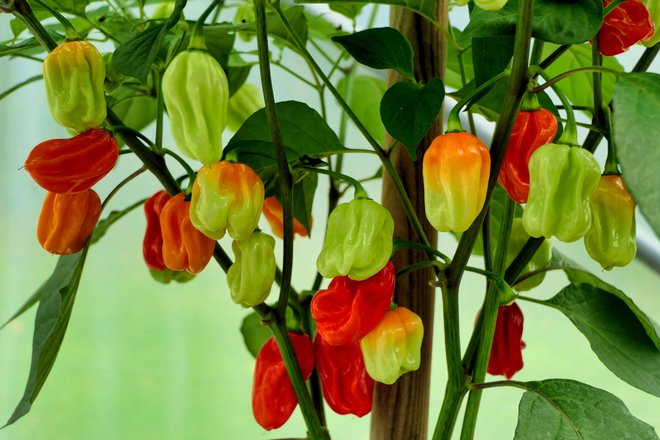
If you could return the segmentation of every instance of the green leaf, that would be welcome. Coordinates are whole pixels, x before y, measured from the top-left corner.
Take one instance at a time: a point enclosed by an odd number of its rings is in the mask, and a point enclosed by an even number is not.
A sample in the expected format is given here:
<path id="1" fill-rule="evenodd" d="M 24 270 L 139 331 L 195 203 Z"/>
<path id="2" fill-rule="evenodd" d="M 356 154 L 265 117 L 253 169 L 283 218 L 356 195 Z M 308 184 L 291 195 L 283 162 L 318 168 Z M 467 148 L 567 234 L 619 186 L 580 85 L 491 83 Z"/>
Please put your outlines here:
<path id="1" fill-rule="evenodd" d="M 474 79 L 474 69 L 472 63 L 472 49 L 471 47 L 462 52 L 461 58 L 465 75 L 465 84 L 462 76 L 458 53 L 456 49 L 451 44 L 447 46 L 447 52 L 446 69 L 444 81 L 446 87 L 458 90 Z M 457 36 L 461 34 L 461 32 L 455 28 L 452 28 L 454 34 Z"/>
<path id="2" fill-rule="evenodd" d="M 506 36 L 486 37 L 476 37 L 472 39 L 472 61 L 473 65 L 475 82 L 477 87 L 493 77 L 499 74 L 507 68 L 513 54 L 514 42 L 513 36 Z"/>
<path id="3" fill-rule="evenodd" d="M 399 82 L 391 86 L 385 93 L 381 102 L 380 109 L 381 118 L 389 134 L 404 145 L 412 159 L 416 160 L 416 150 L 419 143 L 428 131 L 436 119 L 441 108 L 444 97 L 444 87 L 442 81 L 437 78 L 432 78 L 427 85 L 421 85 L 409 82 Z"/>
<path id="4" fill-rule="evenodd" d="M 432 21 L 436 21 L 435 12 L 435 0 L 376 0 L 369 2 L 375 4 L 384 4 L 404 7 L 419 13 Z M 328 0 L 294 0 L 298 3 L 328 3 Z M 365 3 L 363 1 L 342 0 L 342 3 Z"/>
<path id="5" fill-rule="evenodd" d="M 405 77 L 410 79 L 414 78 L 413 67 L 413 50 L 410 43 L 398 30 L 388 27 L 370 29 L 343 36 L 336 36 L 331 39 L 344 47 L 355 60 L 367 66 L 377 69 L 393 69 Z"/>
<path id="6" fill-rule="evenodd" d="M 138 207 L 143 205 L 147 199 L 143 199 L 122 210 L 114 210 L 109 213 L 107 217 L 99 221 L 94 231 L 90 240 L 90 244 L 94 244 L 100 240 L 107 232 L 107 231 L 113 224 Z"/>
<path id="7" fill-rule="evenodd" d="M 545 0 L 535 0 L 532 27 L 532 36 L 547 42 L 559 44 L 576 44 L 585 42 L 592 38 L 599 30 L 603 19 L 603 3 L 599 0 L 579 0 L 567 1 Z M 474 8 L 470 22 L 463 33 L 462 42 L 472 37 L 484 37 L 498 35 L 514 35 L 518 16 L 518 0 L 509 0 L 502 9 L 495 11 L 490 11 Z"/>
<path id="8" fill-rule="evenodd" d="M 614 137 L 616 142 L 617 154 L 625 183 L 639 207 L 658 237 L 660 237 L 660 175 L 657 168 L 660 161 L 660 148 L 656 147 L 660 136 L 660 75 L 651 73 L 631 73 L 620 77 L 615 86 L 613 99 L 614 115 Z"/>
<path id="9" fill-rule="evenodd" d="M 25 302 L 6 322 L 0 326 L 0 330 L 7 326 L 10 323 L 19 317 L 24 313 L 29 310 L 32 306 L 39 302 L 40 296 L 40 290 L 35 291 Z"/>
<path id="10" fill-rule="evenodd" d="M 141 131 L 156 119 L 157 107 L 157 102 L 155 98 L 142 92 L 137 91 L 125 83 L 113 91 L 108 97 L 108 104 L 110 107 L 122 121 L 124 125 L 138 131 Z"/>
<path id="11" fill-rule="evenodd" d="M 472 101 L 465 109 L 481 115 L 491 121 L 497 121 L 499 116 L 505 95 L 507 90 L 508 78 L 502 78 L 489 88 L 479 94 L 475 97 L 476 101 Z M 456 92 L 449 96 L 458 100 L 472 93 L 475 89 L 475 81 L 470 81 L 466 86 Z"/>
<path id="12" fill-rule="evenodd" d="M 54 364 L 65 334 L 72 310 L 87 254 L 87 246 L 80 253 L 60 257 L 53 273 L 37 291 L 40 300 L 35 319 L 31 364 L 28 379 L 23 396 L 5 426 L 12 424 L 30 411 L 31 407 L 47 378 Z"/>
<path id="13" fill-rule="evenodd" d="M 91 2 L 88 0 L 44 0 L 49 6 L 53 7 L 56 11 L 70 13 L 79 16 L 85 16 L 85 12 L 86 6 Z"/>
<path id="14" fill-rule="evenodd" d="M 378 109 L 386 88 L 385 82 L 381 79 L 365 75 L 350 75 L 342 77 L 336 88 L 348 103 L 358 118 L 365 126 L 370 134 L 382 145 L 384 141 L 385 128 L 381 119 Z"/>
<path id="15" fill-rule="evenodd" d="M 343 15 L 353 20 L 359 15 L 366 3 L 353 2 L 339 1 L 333 1 L 329 3 L 329 8 L 333 11 Z"/>
<path id="16" fill-rule="evenodd" d="M 529 382 L 525 384 L 532 389 L 523 394 L 519 406 L 518 422 L 513 440 L 599 440 L 606 439 L 629 440 L 652 440 L 658 438 L 653 427 L 634 417 L 619 398 L 606 391 L 573 380 L 557 379 L 550 379 L 537 382 Z"/>
<path id="17" fill-rule="evenodd" d="M 261 323 L 261 318 L 256 312 L 252 312 L 243 319 L 240 329 L 246 347 L 253 357 L 257 357 L 259 351 L 265 342 L 272 337 L 272 333 L 269 328 Z"/>
<path id="18" fill-rule="evenodd" d="M 315 173 L 311 173 L 301 181 L 296 183 L 293 188 L 294 213 L 293 211 L 294 218 L 298 220 L 306 229 L 309 237 L 311 237 L 312 223 L 312 212 L 315 193 L 318 181 L 318 175 Z"/>

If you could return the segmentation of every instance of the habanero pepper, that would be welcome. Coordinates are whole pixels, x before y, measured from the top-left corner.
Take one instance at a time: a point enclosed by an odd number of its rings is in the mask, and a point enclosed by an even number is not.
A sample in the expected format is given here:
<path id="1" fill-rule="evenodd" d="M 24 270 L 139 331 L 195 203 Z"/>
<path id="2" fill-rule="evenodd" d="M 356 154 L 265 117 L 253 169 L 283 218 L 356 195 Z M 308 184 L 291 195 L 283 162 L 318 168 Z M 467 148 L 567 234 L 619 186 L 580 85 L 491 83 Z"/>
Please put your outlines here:
<path id="1" fill-rule="evenodd" d="M 310 306 L 310 311 L 315 320 L 318 334 L 322 336 L 327 343 L 333 345 L 343 345 L 358 342 L 378 324 L 390 307 L 394 292 L 396 277 L 396 270 L 391 259 L 382 270 L 368 279 L 360 281 L 354 281 L 346 276 L 338 276 L 333 279 L 327 289 L 318 291 L 313 297 Z"/>
<path id="2" fill-rule="evenodd" d="M 146 219 L 146 226 L 145 235 L 143 241 L 143 254 L 144 260 L 149 269 L 159 271 L 167 269 L 163 259 L 163 239 L 160 221 L 160 215 L 164 206 L 171 197 L 166 191 L 162 190 L 156 193 L 147 200 L 144 205 L 144 211 Z"/>
<path id="3" fill-rule="evenodd" d="M 487 370 L 490 375 L 501 375 L 509 379 L 523 367 L 522 350 L 526 346 L 522 339 L 522 335 L 524 319 L 522 312 L 517 304 L 514 301 L 511 305 L 499 306 L 495 331 Z"/>
<path id="4" fill-rule="evenodd" d="M 620 4 L 604 17 L 601 27 L 598 33 L 598 48 L 602 55 L 608 56 L 612 56 L 620 54 L 626 51 L 636 43 L 650 39 L 654 34 L 654 24 L 651 20 L 649 12 L 645 5 L 639 0 L 628 0 Z M 605 8 L 612 0 L 604 0 Z"/>
<path id="5" fill-rule="evenodd" d="M 56 193 L 72 193 L 86 191 L 108 174 L 114 167 L 118 159 L 119 152 L 117 143 L 108 131 L 100 129 L 92 129 L 67 139 L 54 139 L 43 142 L 34 147 L 24 163 L 24 167 L 36 183 L 48 191 Z"/>
<path id="6" fill-rule="evenodd" d="M 227 281 L 230 288 L 231 297 L 234 302 L 244 307 L 251 307 L 264 302 L 268 296 L 275 278 L 276 270 L 276 264 L 274 248 L 275 240 L 269 235 L 259 232 L 255 232 L 245 240 L 240 241 L 234 240 L 231 245 L 236 259 L 227 272 Z"/>
<path id="7" fill-rule="evenodd" d="M 258 424 L 266 430 L 272 430 L 280 427 L 288 420 L 298 404 L 297 398 L 287 372 L 275 338 L 271 337 L 261 348 L 257 356 L 254 375 L 252 397 L 252 403 L 253 415 Z M 314 368 L 314 360 L 312 343 L 307 335 L 288 331 L 304 381 L 310 377 Z"/>
<path id="8" fill-rule="evenodd" d="M 265 198 L 262 210 L 264 216 L 268 222 L 274 235 L 283 240 L 283 208 L 275 196 Z M 307 237 L 308 233 L 305 227 L 298 220 L 294 218 L 294 222 L 293 226 L 294 230 L 294 238 L 296 233 L 302 237 Z"/>
<path id="9" fill-rule="evenodd" d="M 82 250 L 93 231 L 98 221 L 102 210 L 100 198 L 94 190 L 88 190 L 72 194 L 59 194 L 48 192 L 45 198 L 39 218 L 37 229 L 37 238 L 42 247 L 50 253 L 61 255 L 73 254 Z"/>

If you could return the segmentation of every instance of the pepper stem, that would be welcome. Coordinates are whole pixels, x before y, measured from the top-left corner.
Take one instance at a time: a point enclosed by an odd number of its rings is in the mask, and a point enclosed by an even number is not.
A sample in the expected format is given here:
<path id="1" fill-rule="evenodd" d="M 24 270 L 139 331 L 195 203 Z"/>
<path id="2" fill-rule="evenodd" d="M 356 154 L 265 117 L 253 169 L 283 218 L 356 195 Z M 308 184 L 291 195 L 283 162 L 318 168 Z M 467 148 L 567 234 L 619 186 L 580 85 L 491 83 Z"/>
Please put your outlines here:
<path id="1" fill-rule="evenodd" d="M 71 22 L 67 20 L 64 16 L 44 2 L 40 0 L 33 0 L 38 4 L 52 14 L 54 18 L 63 25 L 65 33 L 65 40 L 67 41 L 80 40 L 81 38 L 79 34 Z"/>
<path id="2" fill-rule="evenodd" d="M 608 152 L 603 174 L 606 175 L 620 175 L 620 173 L 616 157 L 616 147 L 614 135 L 614 128 L 612 122 L 612 114 L 608 106 L 603 106 L 603 112 L 604 112 L 607 129 Z"/>
<path id="3" fill-rule="evenodd" d="M 353 186 L 355 190 L 354 199 L 369 199 L 368 195 L 359 181 L 351 177 L 339 172 L 308 166 L 301 166 L 305 169 L 316 173 L 328 175 L 345 181 Z"/>
<path id="4" fill-rule="evenodd" d="M 196 173 L 192 169 L 188 163 L 184 160 L 177 154 L 171 150 L 166 148 L 162 148 L 161 151 L 163 155 L 169 155 L 175 159 L 185 170 L 189 178 L 189 182 L 187 187 L 185 191 L 186 194 L 190 194 L 192 190 L 192 187 L 196 177 Z"/>
<path id="5" fill-rule="evenodd" d="M 189 45 L 188 46 L 188 50 L 206 50 L 207 48 L 205 41 L 204 32 L 204 23 L 213 10 L 224 2 L 224 0 L 214 0 L 206 9 L 200 16 L 195 23 Z"/>
<path id="6" fill-rule="evenodd" d="M 570 101 L 556 84 L 552 84 L 552 88 L 562 103 L 567 116 L 567 120 L 562 134 L 558 141 L 560 143 L 572 146 L 579 146 L 577 134 L 577 129 L 574 112 Z M 544 80 L 548 81 L 551 79 L 550 75 L 538 66 L 533 66 L 529 68 L 539 74 Z"/>

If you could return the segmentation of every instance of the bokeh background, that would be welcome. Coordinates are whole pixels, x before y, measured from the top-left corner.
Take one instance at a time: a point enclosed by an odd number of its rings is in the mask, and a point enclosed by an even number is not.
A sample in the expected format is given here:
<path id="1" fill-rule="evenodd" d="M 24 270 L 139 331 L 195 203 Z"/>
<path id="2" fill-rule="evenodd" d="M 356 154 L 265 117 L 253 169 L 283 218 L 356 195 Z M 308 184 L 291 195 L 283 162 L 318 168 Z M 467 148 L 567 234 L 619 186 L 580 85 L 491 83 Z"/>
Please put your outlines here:
<path id="1" fill-rule="evenodd" d="M 106 236 L 91 248 L 66 337 L 56 363 L 30 414 L 15 424 L 0 431 L 0 440 L 103 439 L 266 439 L 304 436 L 306 430 L 298 409 L 286 425 L 276 432 L 264 432 L 252 418 L 250 401 L 254 360 L 244 346 L 238 327 L 249 312 L 231 302 L 224 274 L 214 262 L 191 283 L 162 285 L 153 281 L 142 260 L 141 247 L 145 224 L 142 209 L 137 209 L 111 228 Z M 0 322 L 9 318 L 50 274 L 58 258 L 43 251 L 35 238 L 36 223 L 45 192 L 20 168 L 31 148 L 46 139 L 69 136 L 49 115 L 42 82 L 33 83 L 0 102 L 0 309 Z M 538 305 L 520 302 L 525 318 L 525 367 L 515 378 L 522 381 L 549 378 L 572 378 L 619 395 L 633 414 L 660 430 L 660 405 L 658 399 L 625 384 L 601 365 L 584 338 L 560 312 Z M 29 367 L 35 308 L 0 331 L 0 421 L 6 420 L 21 397 Z M 660 276 L 637 260 L 626 268 L 605 272 L 588 257 L 581 242 L 567 244 L 555 242 L 556 247 L 625 292 L 654 319 L 660 321 Z M 477 439 L 509 439 L 514 434 L 520 390 L 493 389 L 485 391 L 477 431 Z M 314 207 L 314 229 L 311 239 L 295 239 L 294 286 L 300 290 L 309 289 L 316 273 L 315 260 L 321 247 L 327 208 L 327 181 L 321 177 Z M 484 292 L 483 278 L 467 273 L 461 289 L 462 342 L 467 341 Z M 441 315 L 438 307 L 435 330 L 430 424 L 434 426 L 442 397 L 445 380 Z M 369 417 L 337 416 L 328 409 L 329 428 L 335 439 L 368 439 Z M 0 91 L 40 72 L 40 64 L 31 60 L 1 58 L 0 63 Z M 127 185 L 110 203 L 109 210 L 122 208 L 157 191 L 157 180 L 145 173 Z M 318 106 L 316 92 L 297 83 L 280 69 L 274 68 L 276 100 L 296 99 Z M 116 169 L 95 188 L 102 198 L 127 175 L 140 167 L 136 158 L 123 155 Z M 348 175 L 370 177 L 379 165 L 371 156 L 348 155 L 344 163 Z M 568 283 L 563 275 L 553 272 L 531 295 L 540 298 L 551 297 Z M 445 233 L 439 239 L 441 251 L 451 255 L 457 242 Z M 284 62 L 297 72 L 305 69 L 300 59 L 285 52 Z M 9 17 L 0 15 L 0 41 L 10 38 Z M 350 129 L 347 146 L 365 148 L 364 141 Z M 185 14 L 195 18 L 207 2 L 192 2 Z M 338 112 L 330 98 L 330 126 L 338 130 Z M 631 65 L 641 51 L 635 47 L 619 59 Z M 380 200 L 380 184 L 372 183 L 365 186 L 371 197 Z M 479 119 L 479 134 L 487 141 L 491 126 Z M 387 25 L 387 8 L 379 9 L 377 24 Z M 465 21 L 463 12 L 452 12 L 455 26 Z M 258 72 L 254 68 L 249 81 L 258 85 Z M 641 233 L 655 239 L 641 220 Z M 221 243 L 229 252 L 230 242 L 224 238 Z M 270 227 L 263 220 L 260 227 L 268 232 Z M 172 147 L 171 137 L 166 132 L 166 142 Z M 153 126 L 145 131 L 152 136 Z M 470 263 L 480 265 L 477 257 Z M 657 241 L 649 242 L 657 249 Z"/>

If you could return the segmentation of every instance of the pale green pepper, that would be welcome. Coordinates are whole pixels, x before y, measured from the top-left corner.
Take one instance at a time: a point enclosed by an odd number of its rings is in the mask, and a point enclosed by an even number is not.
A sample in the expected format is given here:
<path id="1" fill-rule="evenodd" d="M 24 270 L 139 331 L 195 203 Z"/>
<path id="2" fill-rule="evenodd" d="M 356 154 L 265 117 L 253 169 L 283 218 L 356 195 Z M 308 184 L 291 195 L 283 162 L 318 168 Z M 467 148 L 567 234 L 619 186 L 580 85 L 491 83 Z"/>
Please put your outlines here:
<path id="1" fill-rule="evenodd" d="M 232 301 L 244 307 L 251 307 L 263 303 L 268 296 L 275 278 L 276 268 L 276 263 L 274 250 L 275 242 L 274 238 L 261 232 L 254 232 L 249 238 L 243 241 L 233 241 L 232 246 L 235 257 L 235 262 L 229 269 L 227 273 L 227 281 L 229 285 Z"/>

